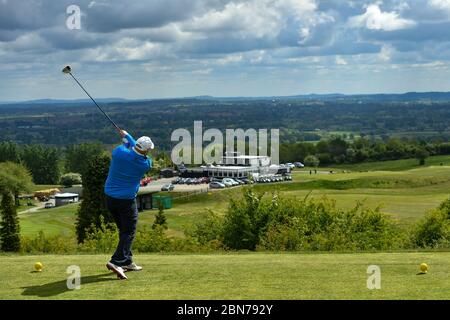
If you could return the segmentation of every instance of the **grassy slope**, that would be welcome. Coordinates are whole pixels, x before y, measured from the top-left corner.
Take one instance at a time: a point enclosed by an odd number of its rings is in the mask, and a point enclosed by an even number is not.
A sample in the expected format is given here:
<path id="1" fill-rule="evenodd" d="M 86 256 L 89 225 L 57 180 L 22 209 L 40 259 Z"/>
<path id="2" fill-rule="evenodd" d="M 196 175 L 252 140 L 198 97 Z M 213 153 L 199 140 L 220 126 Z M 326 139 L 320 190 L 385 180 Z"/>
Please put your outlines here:
<path id="1" fill-rule="evenodd" d="M 312 192 L 310 196 L 315 197 L 327 196 L 336 200 L 338 206 L 345 209 L 353 207 L 357 201 L 362 201 L 369 207 L 381 206 L 384 212 L 392 215 L 407 224 L 422 217 L 427 211 L 436 207 L 448 197 L 450 188 L 450 166 L 441 166 L 417 167 L 417 160 L 397 160 L 387 166 L 387 162 L 370 163 L 373 169 L 382 168 L 386 171 L 358 172 L 359 165 L 353 166 L 352 173 L 343 173 L 341 169 L 334 174 L 325 174 L 309 175 L 309 171 L 294 171 L 294 183 L 256 185 L 257 190 L 269 192 L 276 190 L 282 191 L 284 195 L 296 197 L 304 197 Z M 174 200 L 174 208 L 165 211 L 167 217 L 170 235 L 183 236 L 183 230 L 197 220 L 201 215 L 209 210 L 222 214 L 226 211 L 229 198 L 234 198 L 240 195 L 240 188 L 235 188 L 194 196 L 187 199 Z M 76 204 L 61 208 L 49 209 L 21 215 L 22 235 L 34 236 L 41 228 L 48 234 L 73 234 L 75 218 Z M 152 224 L 156 211 L 148 211 L 140 214 L 140 224 Z M 450 164 L 450 157 L 438 157 L 430 157 L 428 163 L 441 163 Z M 402 171 L 388 171 L 396 168 Z M 415 163 L 414 169 L 409 167 Z"/>
<path id="2" fill-rule="evenodd" d="M 173 255 L 136 255 L 137 261 L 143 265 L 144 271 L 137 273 L 128 273 L 129 281 L 119 281 L 103 267 L 109 256 L 104 255 L 47 256 L 2 256 L 0 260 L 0 269 L 9 270 L 5 277 L 0 277 L 0 299 L 205 299 L 448 299 L 450 253 L 417 252 L 413 253 L 339 254 L 271 254 L 255 253 L 249 254 Z M 81 290 L 69 291 L 66 286 L 66 268 L 70 265 L 78 265 L 81 269 Z M 366 286 L 367 278 L 367 267 L 373 264 L 381 267 L 381 290 L 368 290 Z M 425 260 L 430 266 L 429 274 L 418 276 L 418 265 Z M 41 273 L 31 272 L 35 261 L 41 261 L 44 265 L 44 269 Z"/>
<path id="3" fill-rule="evenodd" d="M 338 165 L 334 168 L 341 169 L 346 169 L 354 171 L 394 171 L 407 170 L 411 169 L 418 168 L 418 159 L 405 159 L 403 160 L 384 161 L 378 162 L 367 162 L 358 164 L 354 164 Z M 444 166 L 450 166 L 450 156 L 446 155 L 447 156 L 435 156 L 429 157 L 426 161 L 426 165 L 431 166 L 439 166 L 442 162 Z"/>

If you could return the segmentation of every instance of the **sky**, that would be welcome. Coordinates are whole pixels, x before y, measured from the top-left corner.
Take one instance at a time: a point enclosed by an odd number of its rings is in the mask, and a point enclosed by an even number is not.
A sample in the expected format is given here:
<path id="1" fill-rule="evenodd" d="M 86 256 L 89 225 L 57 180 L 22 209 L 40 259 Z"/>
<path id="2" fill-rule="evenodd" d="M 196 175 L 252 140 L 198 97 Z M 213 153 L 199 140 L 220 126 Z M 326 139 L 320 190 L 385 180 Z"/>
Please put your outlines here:
<path id="1" fill-rule="evenodd" d="M 117 97 L 133 99 L 183 97 L 203 95 L 220 96 L 275 96 L 317 93 L 399 93 L 413 91 L 450 91 L 450 0 L 335 0 L 94 0 L 0 0 L 0 101 L 26 100 L 47 98 L 58 99 L 84 98 L 83 93 L 70 78 L 60 72 L 67 63 L 72 66 L 74 73 L 95 98 Z M 79 17 L 73 9 L 73 4 L 79 8 Z"/>

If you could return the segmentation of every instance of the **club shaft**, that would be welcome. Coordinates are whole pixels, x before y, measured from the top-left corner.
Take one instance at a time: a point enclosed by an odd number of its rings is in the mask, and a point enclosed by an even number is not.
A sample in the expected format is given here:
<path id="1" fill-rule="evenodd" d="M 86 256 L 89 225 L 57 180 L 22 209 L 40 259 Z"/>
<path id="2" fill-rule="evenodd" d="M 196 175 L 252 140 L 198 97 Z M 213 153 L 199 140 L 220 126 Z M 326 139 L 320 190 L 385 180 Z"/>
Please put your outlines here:
<path id="1" fill-rule="evenodd" d="M 76 82 L 82 89 L 87 95 L 94 103 L 98 108 L 105 116 L 114 126 L 119 132 L 121 131 L 120 127 L 111 119 L 97 103 L 93 98 L 81 84 L 73 75 L 72 73 L 69 73 Z"/>

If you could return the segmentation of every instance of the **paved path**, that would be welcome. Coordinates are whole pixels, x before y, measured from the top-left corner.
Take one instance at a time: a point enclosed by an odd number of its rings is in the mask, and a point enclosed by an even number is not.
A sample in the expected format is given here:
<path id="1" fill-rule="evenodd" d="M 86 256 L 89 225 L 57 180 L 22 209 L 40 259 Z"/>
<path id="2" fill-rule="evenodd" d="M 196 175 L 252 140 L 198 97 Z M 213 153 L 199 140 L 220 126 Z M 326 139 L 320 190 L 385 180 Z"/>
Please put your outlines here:
<path id="1" fill-rule="evenodd" d="M 18 212 L 19 216 L 20 214 L 31 213 L 32 213 L 44 208 L 45 204 L 45 202 L 41 202 L 39 203 L 35 206 L 29 209 L 27 209 L 23 211 Z"/>

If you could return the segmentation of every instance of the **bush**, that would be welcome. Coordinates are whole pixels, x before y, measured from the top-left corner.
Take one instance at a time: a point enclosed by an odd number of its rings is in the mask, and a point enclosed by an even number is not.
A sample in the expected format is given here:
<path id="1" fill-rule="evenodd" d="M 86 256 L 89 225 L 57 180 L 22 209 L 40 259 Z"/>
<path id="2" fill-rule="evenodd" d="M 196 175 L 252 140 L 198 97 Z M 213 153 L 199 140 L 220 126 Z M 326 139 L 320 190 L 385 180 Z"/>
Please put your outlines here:
<path id="1" fill-rule="evenodd" d="M 133 243 L 133 247 L 135 251 L 142 252 L 153 252 L 170 251 L 170 239 L 166 236 L 164 226 L 157 225 L 153 228 L 148 228 L 147 226 L 137 231 L 136 237 Z"/>
<path id="2" fill-rule="evenodd" d="M 401 246 L 403 234 L 397 226 L 388 216 L 381 213 L 378 209 L 372 210 L 363 208 L 360 204 L 348 211 L 337 209 L 334 201 L 325 198 L 318 200 L 283 198 L 273 194 L 270 198 L 255 194 L 249 188 L 244 193 L 244 200 L 232 200 L 228 211 L 225 217 L 222 235 L 224 244 L 232 249 L 295 250 L 379 250 L 395 248 Z"/>
<path id="3" fill-rule="evenodd" d="M 155 227 L 160 226 L 164 229 L 166 229 L 168 228 L 165 215 L 164 214 L 164 206 L 162 200 L 158 201 L 158 212 L 155 217 L 154 224 L 153 222 L 152 228 L 157 228 Z"/>
<path id="4" fill-rule="evenodd" d="M 217 242 L 221 242 L 222 233 L 223 225 L 223 219 L 211 211 L 207 211 L 209 212 L 201 215 L 198 220 L 194 225 L 192 229 L 185 231 L 185 234 L 190 237 L 197 239 L 200 244 L 204 245 L 208 244 L 213 241 Z"/>
<path id="5" fill-rule="evenodd" d="M 22 237 L 21 240 L 21 253 L 49 253 L 62 254 L 73 253 L 77 251 L 77 245 L 75 237 L 69 237 L 60 235 L 49 237 L 45 236 L 44 232 L 41 230 L 36 238 Z"/>
<path id="6" fill-rule="evenodd" d="M 309 155 L 305 157 L 304 162 L 305 166 L 310 167 L 318 167 L 320 163 L 320 161 L 316 156 L 312 155 Z"/>
<path id="7" fill-rule="evenodd" d="M 266 230 L 277 205 L 276 196 L 271 201 L 262 201 L 264 194 L 256 194 L 250 188 L 245 188 L 243 192 L 244 200 L 231 199 L 227 214 L 224 220 L 222 232 L 223 242 L 227 247 L 238 250 L 243 249 L 254 250 L 259 242 L 259 239 Z"/>
<path id="8" fill-rule="evenodd" d="M 448 212 L 445 206 L 444 202 L 439 209 L 430 212 L 417 224 L 413 230 L 412 235 L 412 242 L 413 246 L 417 247 L 426 248 L 431 248 L 442 247 L 442 245 L 446 243 L 450 243 L 450 222 Z"/>
<path id="9" fill-rule="evenodd" d="M 67 173 L 62 176 L 60 182 L 63 186 L 68 187 L 72 187 L 70 186 L 82 184 L 82 179 L 80 174 L 78 173 Z"/>
<path id="10" fill-rule="evenodd" d="M 111 223 L 105 223 L 102 217 L 100 219 L 101 221 L 98 227 L 93 224 L 87 230 L 86 237 L 83 243 L 79 244 L 79 248 L 81 252 L 98 253 L 110 253 L 114 252 L 117 246 L 119 239 L 118 230 L 115 224 Z"/>

